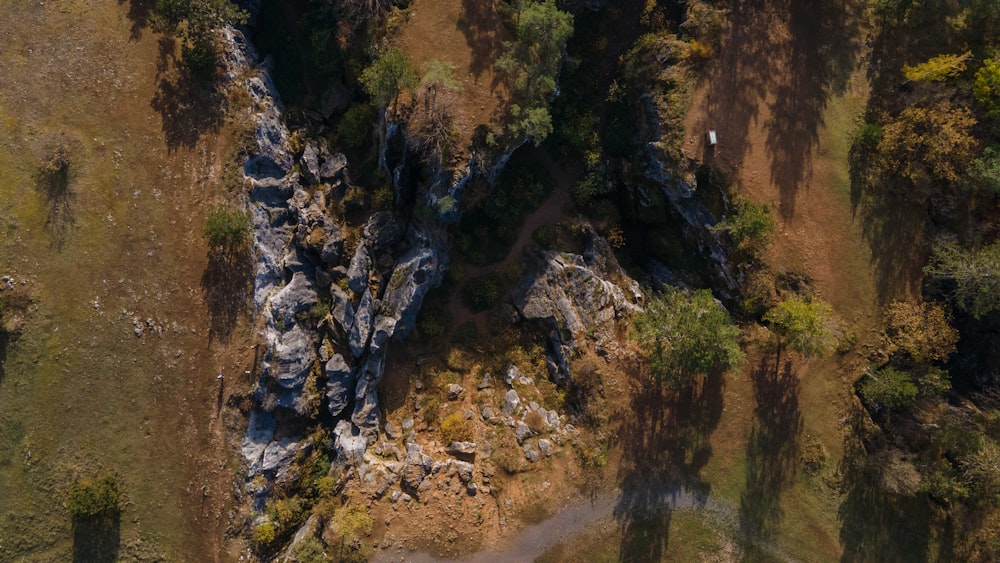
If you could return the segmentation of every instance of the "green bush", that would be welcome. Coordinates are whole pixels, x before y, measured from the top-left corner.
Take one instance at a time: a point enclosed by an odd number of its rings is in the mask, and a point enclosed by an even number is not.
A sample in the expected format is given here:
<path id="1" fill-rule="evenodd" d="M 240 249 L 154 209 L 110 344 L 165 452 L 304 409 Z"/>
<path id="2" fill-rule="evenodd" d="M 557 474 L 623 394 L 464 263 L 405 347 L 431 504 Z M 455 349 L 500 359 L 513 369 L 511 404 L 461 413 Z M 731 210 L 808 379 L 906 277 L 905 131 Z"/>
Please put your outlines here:
<path id="1" fill-rule="evenodd" d="M 775 223 L 768 206 L 756 204 L 742 198 L 735 198 L 734 203 L 734 210 L 733 214 L 713 227 L 714 231 L 728 233 L 739 250 L 750 253 L 760 252 L 766 244 L 775 227 Z"/>
<path id="2" fill-rule="evenodd" d="M 860 382 L 859 392 L 867 404 L 892 409 L 903 409 L 912 405 L 919 395 L 919 390 L 909 374 L 890 367 L 886 367 L 879 370 L 865 375 Z"/>
<path id="3" fill-rule="evenodd" d="M 97 479 L 80 481 L 74 484 L 70 491 L 66 504 L 67 509 L 74 519 L 87 520 L 116 515 L 120 510 L 120 496 L 116 478 L 109 474 Z"/>
<path id="4" fill-rule="evenodd" d="M 475 312 L 484 311 L 492 308 L 504 297 L 504 287 L 502 278 L 497 274 L 493 273 L 489 273 L 469 280 L 462 288 L 462 296 L 464 304 Z"/>
<path id="5" fill-rule="evenodd" d="M 269 521 L 267 521 L 259 524 L 254 527 L 252 533 L 252 540 L 259 545 L 268 545 L 274 542 L 277 534 L 275 524 Z"/>
<path id="6" fill-rule="evenodd" d="M 204 235 L 212 249 L 219 250 L 230 253 L 245 249 L 250 242 L 250 231 L 251 225 L 249 212 L 233 210 L 220 206 L 210 209 L 206 218 L 203 230 Z"/>
<path id="7" fill-rule="evenodd" d="M 367 146 L 373 141 L 376 128 L 377 116 L 377 111 L 374 105 L 366 103 L 351 105 L 346 111 L 337 128 L 337 138 L 339 143 L 355 150 L 361 149 Z"/>
<path id="8" fill-rule="evenodd" d="M 823 301 L 807 299 L 796 296 L 792 296 L 776 305 L 764 315 L 764 320 L 778 337 L 780 347 L 787 347 L 806 356 L 820 356 L 830 353 L 835 347 L 837 338 L 834 330 L 835 320 L 831 306 Z"/>

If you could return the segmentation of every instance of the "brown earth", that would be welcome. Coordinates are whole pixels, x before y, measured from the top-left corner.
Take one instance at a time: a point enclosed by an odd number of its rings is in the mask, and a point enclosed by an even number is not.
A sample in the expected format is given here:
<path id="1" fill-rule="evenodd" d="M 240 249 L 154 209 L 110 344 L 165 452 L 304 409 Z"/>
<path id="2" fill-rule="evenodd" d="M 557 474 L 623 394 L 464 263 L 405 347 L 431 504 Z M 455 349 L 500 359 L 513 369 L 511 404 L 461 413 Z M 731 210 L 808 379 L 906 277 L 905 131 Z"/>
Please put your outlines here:
<path id="1" fill-rule="evenodd" d="M 239 462 L 226 434 L 236 423 L 224 403 L 252 361 L 248 328 L 238 323 L 240 307 L 219 298 L 219 279 L 209 275 L 208 249 L 200 233 L 207 205 L 229 197 L 222 183 L 233 130 L 215 99 L 180 78 L 173 68 L 174 45 L 144 28 L 145 2 L 32 2 L 0 2 L 0 28 L 6 44 L 0 56 L 0 118 L 0 269 L 20 282 L 37 303 L 22 337 L 4 349 L 0 362 L 0 514 L 5 522 L 0 545 L 1 560 L 64 561 L 117 553 L 120 558 L 215 561 L 234 559 L 223 541 Z M 123 514 L 99 547 L 76 531 L 61 504 L 74 479 L 115 473 L 123 493 Z M 56 202 L 33 189 L 36 164 L 53 146 L 65 146 L 71 162 L 69 192 Z M 224 386 L 214 375 L 225 372 Z"/>
<path id="2" fill-rule="evenodd" d="M 492 66 L 503 50 L 503 42 L 511 39 L 502 23 L 494 2 L 474 0 L 417 0 L 412 3 L 398 39 L 399 44 L 415 66 L 422 71 L 427 62 L 435 59 L 455 66 L 455 78 L 463 87 L 452 106 L 458 138 L 459 151 L 466 149 L 476 126 L 496 121 L 496 113 L 506 97 L 506 92 Z"/>

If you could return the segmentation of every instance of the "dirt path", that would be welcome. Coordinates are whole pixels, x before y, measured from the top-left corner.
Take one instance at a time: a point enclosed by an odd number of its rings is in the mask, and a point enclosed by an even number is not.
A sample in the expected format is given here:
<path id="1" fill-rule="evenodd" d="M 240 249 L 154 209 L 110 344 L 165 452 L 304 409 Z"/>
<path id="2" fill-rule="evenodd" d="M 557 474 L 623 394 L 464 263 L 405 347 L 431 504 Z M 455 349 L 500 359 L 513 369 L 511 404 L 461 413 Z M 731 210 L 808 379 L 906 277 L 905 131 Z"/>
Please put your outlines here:
<path id="1" fill-rule="evenodd" d="M 582 172 L 578 170 L 565 170 L 543 149 L 531 148 L 531 156 L 546 169 L 555 182 L 554 190 L 539 207 L 525 218 L 521 226 L 517 239 L 503 260 L 499 263 L 487 266 L 464 265 L 464 275 L 467 279 L 482 275 L 488 272 L 505 272 L 523 259 L 525 249 L 532 241 L 532 235 L 540 226 L 553 225 L 566 215 L 570 207 L 570 188 Z M 474 313 L 464 305 L 458 292 L 450 296 L 448 306 L 453 326 L 459 326 L 471 320 L 480 325 L 485 322 L 488 313 Z M 481 333 L 485 330 L 485 326 L 478 326 Z"/>

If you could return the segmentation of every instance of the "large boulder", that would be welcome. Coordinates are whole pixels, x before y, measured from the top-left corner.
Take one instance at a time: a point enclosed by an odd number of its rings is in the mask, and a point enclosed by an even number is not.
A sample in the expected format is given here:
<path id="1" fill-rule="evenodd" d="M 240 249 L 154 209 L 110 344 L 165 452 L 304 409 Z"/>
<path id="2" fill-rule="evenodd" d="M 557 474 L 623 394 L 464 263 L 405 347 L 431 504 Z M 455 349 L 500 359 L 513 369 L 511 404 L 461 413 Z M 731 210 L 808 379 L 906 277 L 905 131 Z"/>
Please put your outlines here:
<path id="1" fill-rule="evenodd" d="M 364 459 L 364 455 L 368 444 L 367 439 L 360 433 L 359 429 L 346 420 L 340 420 L 334 429 L 334 448 L 336 459 L 340 464 L 357 466 L 363 463 Z"/>
<path id="2" fill-rule="evenodd" d="M 326 387 L 326 394 L 328 401 L 328 409 L 333 417 L 339 416 L 347 407 L 353 394 L 354 384 L 354 377 L 352 369 L 340 354 L 336 354 L 326 362 L 325 370 L 328 380 Z"/>
<path id="3" fill-rule="evenodd" d="M 366 350 L 371 334 L 373 317 L 375 313 L 376 304 L 368 290 L 364 288 L 361 299 L 354 314 L 354 322 L 351 328 L 349 336 L 349 343 L 352 353 L 355 358 L 360 358 Z"/>
<path id="4" fill-rule="evenodd" d="M 278 385 L 286 389 L 301 389 L 315 360 L 315 353 L 311 335 L 298 324 L 294 324 L 291 328 L 281 333 L 274 347 L 269 363 L 270 373 Z"/>
<path id="5" fill-rule="evenodd" d="M 261 470 L 263 455 L 268 445 L 272 440 L 276 427 L 276 422 L 271 414 L 263 411 L 253 410 L 250 415 L 248 427 L 242 443 L 242 454 L 248 465 L 248 474 L 252 477 L 258 474 Z"/>
<path id="6" fill-rule="evenodd" d="M 354 293 L 360 293 L 366 289 L 368 284 L 369 274 L 371 267 L 371 258 L 368 246 L 365 243 L 359 244 L 352 258 L 347 272 L 348 286 Z"/>
<path id="7" fill-rule="evenodd" d="M 295 272 L 289 283 L 270 299 L 270 307 L 273 318 L 284 326 L 290 326 L 296 323 L 296 314 L 307 310 L 317 303 L 318 295 L 312 283 L 303 272 Z"/>
<path id="8" fill-rule="evenodd" d="M 515 292 L 514 305 L 521 317 L 527 321 L 541 323 L 549 332 L 550 347 L 555 357 L 557 381 L 569 376 L 568 359 L 579 345 L 583 345 L 589 337 L 595 338 L 598 346 L 614 349 L 617 343 L 615 323 L 629 313 L 639 311 L 642 295 L 639 285 L 622 270 L 606 242 L 592 230 L 587 230 L 587 248 L 583 255 L 551 251 L 540 252 L 535 258 L 534 264 Z"/>

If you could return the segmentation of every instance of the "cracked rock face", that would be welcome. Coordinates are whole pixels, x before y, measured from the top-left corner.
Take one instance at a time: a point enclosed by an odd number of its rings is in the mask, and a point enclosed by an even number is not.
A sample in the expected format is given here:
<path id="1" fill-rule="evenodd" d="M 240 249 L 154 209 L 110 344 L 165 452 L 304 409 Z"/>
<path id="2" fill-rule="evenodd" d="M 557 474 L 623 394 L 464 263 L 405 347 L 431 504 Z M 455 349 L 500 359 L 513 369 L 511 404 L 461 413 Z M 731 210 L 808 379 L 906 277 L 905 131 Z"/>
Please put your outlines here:
<path id="1" fill-rule="evenodd" d="M 637 282 L 628 277 L 619 265 L 607 243 L 593 231 L 587 230 L 588 245 L 583 255 L 543 250 L 536 256 L 534 266 L 524 278 L 515 293 L 514 305 L 522 319 L 531 322 L 540 322 L 549 332 L 549 343 L 555 371 L 552 376 L 558 383 L 570 376 L 568 359 L 577 347 L 584 344 L 588 337 L 594 338 L 598 347 L 614 349 L 616 345 L 615 322 L 631 312 L 640 310 L 642 294 Z M 516 374 L 508 373 L 504 380 L 515 380 Z"/>

